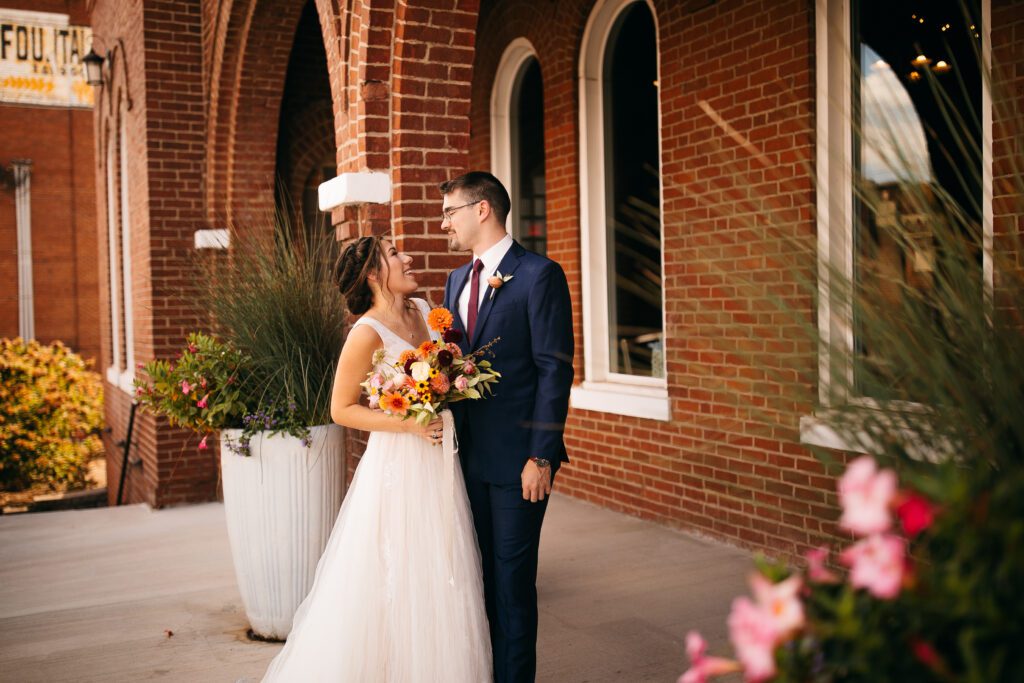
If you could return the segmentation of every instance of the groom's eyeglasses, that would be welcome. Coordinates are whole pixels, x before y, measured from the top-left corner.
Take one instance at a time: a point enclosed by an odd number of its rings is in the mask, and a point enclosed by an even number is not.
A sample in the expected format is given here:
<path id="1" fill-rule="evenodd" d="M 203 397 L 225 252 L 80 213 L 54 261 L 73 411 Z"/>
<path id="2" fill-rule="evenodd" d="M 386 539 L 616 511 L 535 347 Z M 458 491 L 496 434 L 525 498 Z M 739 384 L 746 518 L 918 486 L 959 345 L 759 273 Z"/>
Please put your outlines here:
<path id="1" fill-rule="evenodd" d="M 442 224 L 446 221 L 450 221 L 453 217 L 454 213 L 460 209 L 480 203 L 485 200 L 478 200 L 466 204 L 454 207 L 449 207 L 443 210 L 442 215 Z"/>

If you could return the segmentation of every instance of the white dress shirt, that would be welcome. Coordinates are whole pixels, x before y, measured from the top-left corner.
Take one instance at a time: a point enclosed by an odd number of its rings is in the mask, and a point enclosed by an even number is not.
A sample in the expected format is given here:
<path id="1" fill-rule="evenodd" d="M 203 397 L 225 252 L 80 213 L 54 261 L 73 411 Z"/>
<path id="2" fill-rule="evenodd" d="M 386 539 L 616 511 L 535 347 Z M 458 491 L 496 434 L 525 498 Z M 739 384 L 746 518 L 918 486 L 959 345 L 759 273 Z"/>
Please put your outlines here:
<path id="1" fill-rule="evenodd" d="M 487 290 L 487 279 L 494 274 L 503 259 L 513 244 L 513 238 L 508 234 L 481 255 L 474 254 L 474 260 L 478 259 L 484 264 L 480 274 L 478 305 L 478 312 L 484 301 Z M 472 274 L 472 266 L 466 284 L 459 297 L 458 304 L 458 312 L 464 324 L 467 325 Z"/>

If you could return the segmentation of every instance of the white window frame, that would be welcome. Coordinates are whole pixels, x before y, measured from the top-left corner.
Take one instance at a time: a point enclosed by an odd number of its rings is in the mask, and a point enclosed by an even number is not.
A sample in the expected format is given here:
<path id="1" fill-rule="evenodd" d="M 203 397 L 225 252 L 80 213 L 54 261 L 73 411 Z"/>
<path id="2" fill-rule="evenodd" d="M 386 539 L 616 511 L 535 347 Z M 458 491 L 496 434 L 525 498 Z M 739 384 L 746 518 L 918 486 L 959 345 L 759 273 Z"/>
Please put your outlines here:
<path id="1" fill-rule="evenodd" d="M 830 287 L 830 274 L 834 272 L 848 282 L 854 277 L 853 255 L 852 120 L 852 89 L 850 0 L 816 0 L 816 119 L 817 225 L 818 245 L 819 407 L 812 415 L 800 417 L 801 443 L 854 452 L 873 451 L 873 439 L 865 432 L 850 439 L 841 434 L 831 413 L 839 406 L 856 406 L 865 410 L 882 411 L 898 407 L 866 397 L 850 395 L 846 388 L 852 386 L 853 368 L 850 360 L 854 346 L 853 317 L 848 302 L 834 301 Z M 988 80 L 982 78 L 982 129 L 983 283 L 989 301 L 993 285 L 992 128 L 991 95 Z M 982 56 L 985 72 L 991 72 L 991 0 L 981 0 L 982 22 Z M 920 404 L 899 403 L 901 412 L 928 410 Z M 942 454 L 920 453 L 919 458 L 934 459 Z M 837 374 L 844 379 L 833 383 Z"/>
<path id="2" fill-rule="evenodd" d="M 506 231 L 511 235 L 514 227 L 519 223 L 517 164 L 515 151 L 518 147 L 518 123 L 516 114 L 512 107 L 513 103 L 518 104 L 518 95 L 525 67 L 531 58 L 537 60 L 537 53 L 531 42 L 525 37 L 518 37 L 509 43 L 502 55 L 495 76 L 490 103 L 491 170 L 509 191 L 511 202 L 511 209 L 506 219 Z"/>
<path id="3" fill-rule="evenodd" d="M 658 379 L 610 372 L 608 245 L 606 213 L 607 200 L 605 188 L 605 148 L 609 133 L 605 127 L 603 65 L 609 38 L 620 14 L 635 2 L 644 2 L 655 25 L 657 70 L 659 79 L 661 74 L 658 16 L 651 0 L 599 0 L 590 14 L 582 39 L 579 67 L 579 155 L 584 357 L 584 381 L 572 389 L 571 402 L 575 408 L 667 421 L 671 419 L 671 408 L 665 371 Z M 659 93 L 658 106 L 659 178 L 663 177 L 662 169 L 661 102 Z M 667 348 L 664 293 L 663 287 L 662 296 L 663 348 Z M 662 235 L 661 266 L 664 273 L 664 223 L 662 219 Z M 663 191 L 658 198 L 663 217 Z"/>

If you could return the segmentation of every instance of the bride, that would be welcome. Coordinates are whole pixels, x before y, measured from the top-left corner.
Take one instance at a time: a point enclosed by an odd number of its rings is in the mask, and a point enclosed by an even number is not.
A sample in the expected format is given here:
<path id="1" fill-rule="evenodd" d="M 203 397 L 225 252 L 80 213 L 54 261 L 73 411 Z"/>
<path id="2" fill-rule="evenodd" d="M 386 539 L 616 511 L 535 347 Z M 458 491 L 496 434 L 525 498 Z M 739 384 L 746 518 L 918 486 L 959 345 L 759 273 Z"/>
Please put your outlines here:
<path id="1" fill-rule="evenodd" d="M 439 419 L 425 426 L 368 408 L 361 398 L 361 383 L 372 369 L 374 356 L 393 367 L 402 351 L 415 348 L 430 338 L 425 319 L 430 307 L 424 300 L 408 298 L 418 287 L 409 256 L 399 253 L 386 238 L 361 236 L 344 250 L 335 269 L 338 284 L 351 312 L 362 315 L 350 331 L 341 353 L 333 386 L 331 416 L 337 424 L 371 433 L 316 573 L 312 589 L 297 611 L 286 645 L 271 664 L 263 681 L 414 682 L 445 681 L 475 683 L 491 680 L 491 657 L 478 549 L 460 466 L 455 462 L 454 515 L 444 484 L 445 475 L 441 447 L 443 425 Z"/>

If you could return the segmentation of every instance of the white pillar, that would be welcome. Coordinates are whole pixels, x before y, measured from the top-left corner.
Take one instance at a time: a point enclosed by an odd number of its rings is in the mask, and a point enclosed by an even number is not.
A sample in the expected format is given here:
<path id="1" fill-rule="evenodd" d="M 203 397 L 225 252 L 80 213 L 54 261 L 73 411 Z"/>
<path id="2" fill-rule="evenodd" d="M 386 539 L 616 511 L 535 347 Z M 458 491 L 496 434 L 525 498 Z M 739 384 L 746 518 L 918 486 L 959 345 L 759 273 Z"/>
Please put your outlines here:
<path id="1" fill-rule="evenodd" d="M 30 183 L 32 162 L 28 160 L 13 160 L 12 164 L 15 186 L 16 228 L 17 234 L 19 317 L 19 335 L 26 340 L 35 338 L 34 315 L 34 298 L 31 233 L 31 206 Z"/>

